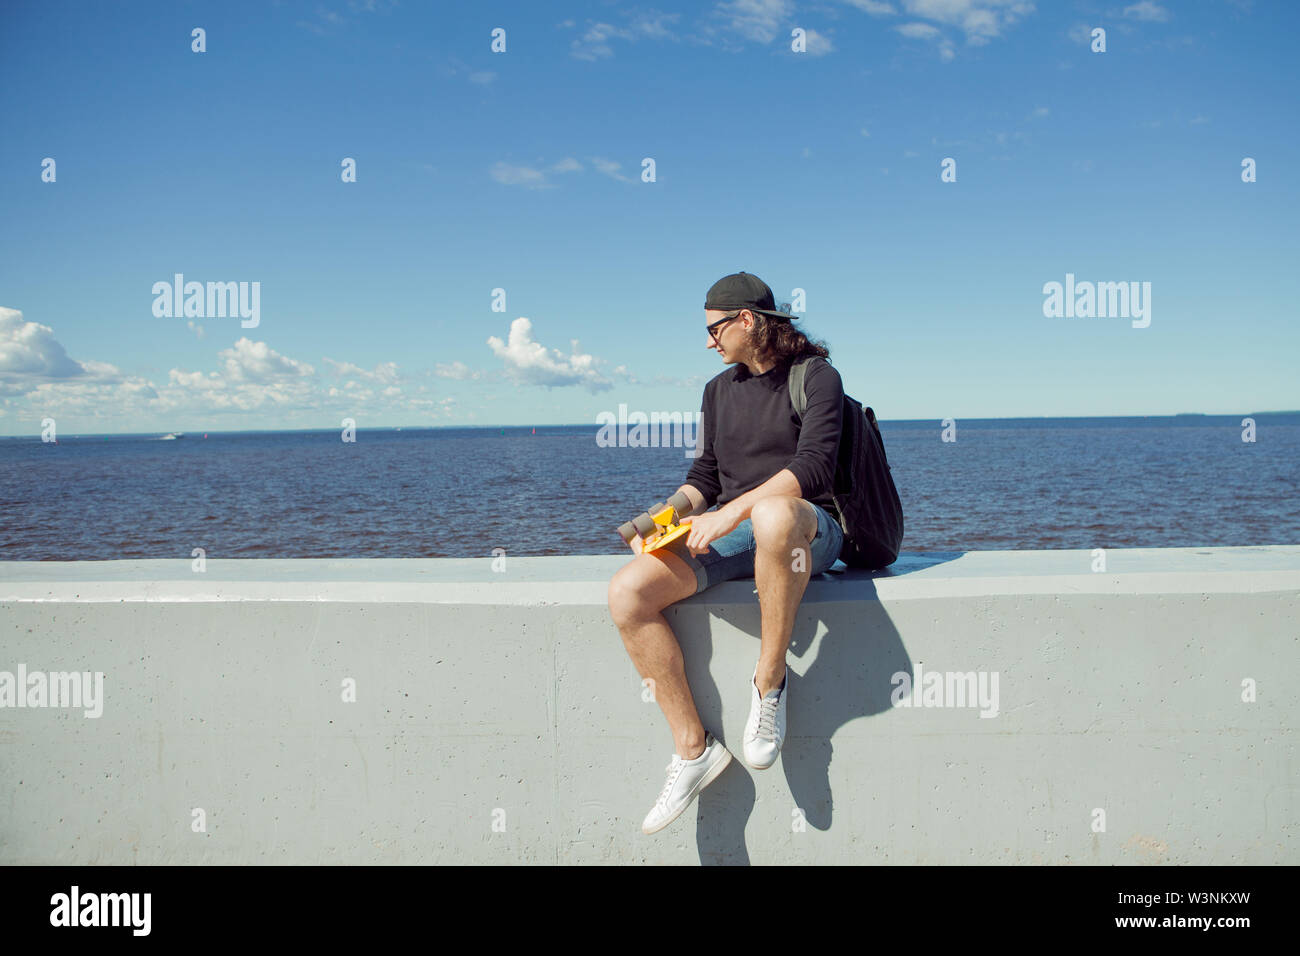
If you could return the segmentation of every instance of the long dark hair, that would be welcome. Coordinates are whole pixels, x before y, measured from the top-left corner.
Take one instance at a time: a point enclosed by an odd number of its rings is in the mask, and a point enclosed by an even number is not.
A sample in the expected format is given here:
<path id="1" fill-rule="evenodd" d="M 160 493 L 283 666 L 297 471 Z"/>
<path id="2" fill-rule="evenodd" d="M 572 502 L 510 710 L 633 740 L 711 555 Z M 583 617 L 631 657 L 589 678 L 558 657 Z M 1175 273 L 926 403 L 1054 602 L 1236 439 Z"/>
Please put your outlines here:
<path id="1" fill-rule="evenodd" d="M 811 340 L 801 331 L 795 328 L 789 320 L 774 318 L 758 312 L 752 312 L 755 321 L 749 336 L 756 353 L 766 359 L 775 360 L 778 364 L 787 360 L 791 361 L 807 356 L 818 356 L 829 359 L 831 353 L 822 340 Z"/>

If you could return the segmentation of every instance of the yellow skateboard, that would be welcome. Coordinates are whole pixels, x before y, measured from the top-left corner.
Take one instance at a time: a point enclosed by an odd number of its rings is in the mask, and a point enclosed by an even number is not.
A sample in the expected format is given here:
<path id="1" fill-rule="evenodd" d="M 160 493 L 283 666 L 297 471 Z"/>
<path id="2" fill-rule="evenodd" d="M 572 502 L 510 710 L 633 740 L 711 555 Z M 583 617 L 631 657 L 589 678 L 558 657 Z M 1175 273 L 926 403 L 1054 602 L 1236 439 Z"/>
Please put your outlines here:
<path id="1" fill-rule="evenodd" d="M 642 540 L 642 553 L 649 553 L 665 546 L 689 533 L 690 526 L 680 523 L 682 519 L 689 516 L 692 510 L 691 500 L 684 494 L 678 491 L 665 502 L 661 502 L 619 527 L 618 533 L 629 546 L 638 534 Z"/>

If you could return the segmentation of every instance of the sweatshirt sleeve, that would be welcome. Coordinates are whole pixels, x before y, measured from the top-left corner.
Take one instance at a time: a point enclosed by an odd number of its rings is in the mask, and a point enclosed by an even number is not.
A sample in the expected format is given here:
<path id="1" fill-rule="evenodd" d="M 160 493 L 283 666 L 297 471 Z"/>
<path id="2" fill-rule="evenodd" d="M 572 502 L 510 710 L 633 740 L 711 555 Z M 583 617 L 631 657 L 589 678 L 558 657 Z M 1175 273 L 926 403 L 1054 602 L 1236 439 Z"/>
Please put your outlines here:
<path id="1" fill-rule="evenodd" d="M 824 361 L 810 363 L 805 380 L 806 410 L 803 416 L 795 455 L 786 466 L 799 481 L 801 494 L 804 499 L 813 499 L 832 492 L 843 419 L 843 397 L 842 380 L 833 366 Z"/>
<path id="2" fill-rule="evenodd" d="M 714 384 L 712 380 L 706 387 L 703 394 L 701 421 L 696 436 L 696 450 L 698 454 L 686 477 L 684 484 L 693 486 L 703 494 L 705 511 L 714 504 L 721 490 L 718 475 L 717 461 L 713 450 Z"/>

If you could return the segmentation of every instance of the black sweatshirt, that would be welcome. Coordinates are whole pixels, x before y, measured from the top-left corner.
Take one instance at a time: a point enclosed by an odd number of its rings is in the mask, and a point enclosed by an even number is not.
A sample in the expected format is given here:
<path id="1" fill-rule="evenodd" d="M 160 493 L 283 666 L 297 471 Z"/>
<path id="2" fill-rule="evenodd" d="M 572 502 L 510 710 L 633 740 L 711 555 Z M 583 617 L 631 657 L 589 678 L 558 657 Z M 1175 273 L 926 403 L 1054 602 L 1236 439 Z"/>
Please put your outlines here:
<path id="1" fill-rule="evenodd" d="M 789 469 L 798 480 L 803 498 L 837 515 L 831 495 L 842 425 L 843 403 L 842 381 L 837 371 L 825 360 L 806 361 L 805 390 L 807 406 L 801 427 L 793 409 L 787 383 L 791 359 L 786 359 L 764 374 L 751 375 L 745 365 L 738 362 L 705 384 L 697 458 L 684 481 L 704 494 L 706 508 L 714 504 L 723 505 L 762 484 L 783 469 Z"/>

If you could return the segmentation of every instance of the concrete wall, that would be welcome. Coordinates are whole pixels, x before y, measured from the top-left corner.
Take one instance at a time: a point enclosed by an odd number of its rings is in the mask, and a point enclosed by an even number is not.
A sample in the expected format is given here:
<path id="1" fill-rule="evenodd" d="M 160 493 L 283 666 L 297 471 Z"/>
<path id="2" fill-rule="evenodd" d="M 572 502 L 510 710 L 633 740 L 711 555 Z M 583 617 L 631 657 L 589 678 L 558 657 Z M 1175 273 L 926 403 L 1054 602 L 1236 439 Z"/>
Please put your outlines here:
<path id="1" fill-rule="evenodd" d="M 907 555 L 887 574 L 828 574 L 812 580 L 797 619 L 791 656 L 788 740 L 774 768 L 752 772 L 739 757 L 760 625 L 752 580 L 730 582 L 669 609 L 703 720 L 738 757 L 694 807 L 654 837 L 638 827 L 661 787 L 673 744 L 657 704 L 642 701 L 641 683 L 606 612 L 606 583 L 625 557 L 511 558 L 497 571 L 492 560 L 218 561 L 195 574 L 188 561 L 0 563 L 0 670 L 103 672 L 102 716 L 66 707 L 0 707 L 0 864 L 403 863 L 1300 863 L 1296 688 L 1300 677 L 1300 547 L 1108 551 L 1103 572 L 1088 551 Z M 969 706 L 893 706 L 895 673 L 976 672 L 999 690 L 995 717 Z M 356 702 L 341 700 L 344 679 L 356 680 Z M 194 808 L 204 810 L 206 831 L 194 832 Z M 1254 681 L 1256 700 L 1243 702 L 1243 682 Z"/>

